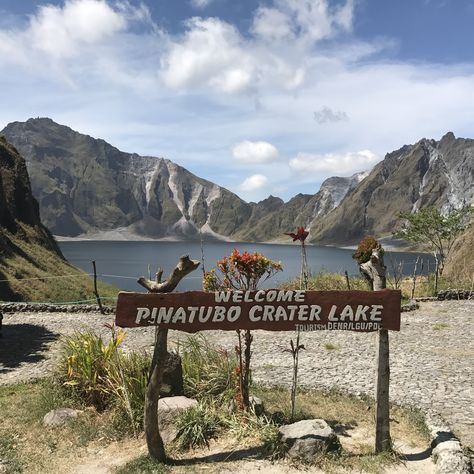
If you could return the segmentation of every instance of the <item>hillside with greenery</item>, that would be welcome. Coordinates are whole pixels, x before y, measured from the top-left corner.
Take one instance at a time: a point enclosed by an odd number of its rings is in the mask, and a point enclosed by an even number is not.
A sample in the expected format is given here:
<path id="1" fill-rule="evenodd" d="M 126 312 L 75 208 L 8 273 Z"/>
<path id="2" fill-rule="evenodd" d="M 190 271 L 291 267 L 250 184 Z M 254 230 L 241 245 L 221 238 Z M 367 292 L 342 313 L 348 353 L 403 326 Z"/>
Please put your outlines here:
<path id="1" fill-rule="evenodd" d="M 87 275 L 69 264 L 64 258 L 56 242 L 46 227 L 41 223 L 38 204 L 32 195 L 30 183 L 24 159 L 20 156 L 16 149 L 0 136 L 0 301 L 45 301 L 52 302 L 75 301 L 93 298 L 92 281 Z M 100 292 L 105 296 L 115 296 L 117 292 L 112 286 L 100 284 Z"/>

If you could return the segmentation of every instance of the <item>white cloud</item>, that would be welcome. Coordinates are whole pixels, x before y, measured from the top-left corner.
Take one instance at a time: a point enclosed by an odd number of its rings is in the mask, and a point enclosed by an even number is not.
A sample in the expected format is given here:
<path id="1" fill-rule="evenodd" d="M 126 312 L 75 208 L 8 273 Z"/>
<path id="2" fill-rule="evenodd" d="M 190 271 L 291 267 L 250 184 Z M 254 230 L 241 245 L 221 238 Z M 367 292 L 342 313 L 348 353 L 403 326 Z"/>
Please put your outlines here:
<path id="1" fill-rule="evenodd" d="M 273 7 L 259 7 L 255 14 L 251 31 L 253 36 L 245 37 L 232 25 L 217 18 L 190 18 L 186 24 L 186 31 L 178 38 L 170 38 L 168 51 L 161 60 L 161 71 L 164 82 L 168 87 L 177 90 L 204 88 L 229 94 L 254 92 L 260 88 L 275 86 L 279 88 L 294 89 L 301 85 L 305 77 L 307 59 L 306 55 L 313 46 L 315 42 L 332 37 L 341 31 L 350 31 L 352 24 L 353 1 L 348 0 L 340 7 L 330 9 L 328 0 L 274 0 Z"/>
<path id="2" fill-rule="evenodd" d="M 178 89 L 205 85 L 228 93 L 239 92 L 246 89 L 250 86 L 255 66 L 253 58 L 242 50 L 241 45 L 242 39 L 237 29 L 233 26 L 216 18 L 201 19 L 197 17 L 188 20 L 186 33 L 180 42 L 171 42 L 169 50 L 162 60 L 162 76 L 166 85 L 173 89 Z"/>
<path id="3" fill-rule="evenodd" d="M 295 157 L 290 160 L 289 165 L 292 170 L 303 174 L 312 173 L 334 175 L 350 175 L 356 172 L 368 170 L 372 168 L 379 160 L 376 154 L 368 150 L 364 150 L 357 152 L 353 152 L 338 154 L 339 153 L 316 154 L 301 152 Z"/>
<path id="4" fill-rule="evenodd" d="M 232 154 L 234 158 L 241 162 L 246 163 L 253 164 L 268 163 L 274 161 L 278 156 L 278 149 L 273 145 L 264 141 L 258 141 L 254 142 L 245 140 L 235 145 L 232 149 Z"/>
<path id="5" fill-rule="evenodd" d="M 352 27 L 354 5 L 353 0 L 348 0 L 341 6 L 331 8 L 328 0 L 275 0 L 272 7 L 260 7 L 257 11 L 253 23 L 253 33 L 267 40 L 298 39 L 311 43 L 324 39 L 330 38 L 341 31 L 351 31 Z"/>
<path id="6" fill-rule="evenodd" d="M 211 4 L 213 0 L 190 0 L 191 5 L 195 8 L 199 9 L 203 9 L 210 5 Z"/>
<path id="7" fill-rule="evenodd" d="M 246 192 L 251 192 L 259 190 L 265 187 L 268 183 L 268 178 L 261 174 L 255 174 L 246 178 L 239 186 L 239 190 Z"/>
<path id="8" fill-rule="evenodd" d="M 22 31 L 4 31 L 0 33 L 0 51 L 18 52 L 23 56 L 38 53 L 54 60 L 70 57 L 76 55 L 82 47 L 100 43 L 126 28 L 127 20 L 124 11 L 115 10 L 106 2 L 99 0 L 67 0 L 63 6 L 48 5 L 39 7 L 36 15 L 31 16 L 28 27 Z"/>

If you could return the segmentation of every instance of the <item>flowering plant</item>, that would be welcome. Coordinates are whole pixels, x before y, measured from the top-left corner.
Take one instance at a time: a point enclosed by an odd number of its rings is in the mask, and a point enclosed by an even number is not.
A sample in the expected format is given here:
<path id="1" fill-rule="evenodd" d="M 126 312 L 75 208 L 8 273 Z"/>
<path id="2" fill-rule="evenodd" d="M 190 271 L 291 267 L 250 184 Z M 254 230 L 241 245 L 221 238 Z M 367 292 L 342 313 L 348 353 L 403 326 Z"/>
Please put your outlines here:
<path id="1" fill-rule="evenodd" d="M 253 290 L 257 289 L 260 282 L 266 280 L 282 270 L 282 266 L 280 262 L 276 262 L 271 260 L 262 254 L 257 252 L 253 253 L 245 252 L 241 253 L 235 248 L 230 255 L 224 257 L 216 263 L 220 274 L 214 269 L 204 274 L 203 287 L 205 291 L 215 291 L 223 289 L 244 289 Z"/>
<path id="2" fill-rule="evenodd" d="M 259 252 L 251 253 L 246 251 L 241 253 L 235 248 L 230 255 L 224 257 L 217 262 L 217 268 L 204 273 L 203 284 L 204 291 L 214 291 L 234 289 L 239 290 L 256 290 L 259 284 L 282 270 L 281 262 L 274 262 Z M 249 410 L 250 361 L 252 353 L 251 348 L 253 337 L 250 330 L 246 330 L 244 336 L 244 345 L 243 347 L 241 330 L 237 330 L 238 340 L 235 350 L 239 360 L 239 365 L 235 370 L 235 374 L 238 378 L 237 392 L 235 399 L 239 407 Z"/>

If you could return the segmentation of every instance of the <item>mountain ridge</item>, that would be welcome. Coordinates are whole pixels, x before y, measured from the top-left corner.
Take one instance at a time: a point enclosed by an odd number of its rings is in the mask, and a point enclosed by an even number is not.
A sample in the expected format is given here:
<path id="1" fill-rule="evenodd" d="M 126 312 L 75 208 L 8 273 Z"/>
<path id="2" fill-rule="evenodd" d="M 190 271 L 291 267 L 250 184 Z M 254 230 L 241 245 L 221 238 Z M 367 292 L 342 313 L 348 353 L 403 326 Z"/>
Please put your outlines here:
<path id="1" fill-rule="evenodd" d="M 201 232 L 206 238 L 241 240 L 269 240 L 281 238 L 284 232 L 292 229 L 298 219 L 312 220 L 315 212 L 319 215 L 332 209 L 350 187 L 353 178 L 330 178 L 321 195 L 296 196 L 287 202 L 271 196 L 257 203 L 248 203 L 232 192 L 192 173 L 168 159 L 123 152 L 104 141 L 75 131 L 48 118 L 37 118 L 22 122 L 13 122 L 7 125 L 2 132 L 21 152 L 26 158 L 35 196 L 39 202 L 44 222 L 55 235 L 73 237 L 112 231 L 120 227 L 125 235 L 149 238 L 198 238 Z M 299 212 L 307 203 L 307 208 Z"/>
<path id="2" fill-rule="evenodd" d="M 331 177 L 326 179 L 316 194 L 297 194 L 286 202 L 273 195 L 259 202 L 246 202 L 229 190 L 196 175 L 168 159 L 123 152 L 104 141 L 75 131 L 46 117 L 8 124 L 2 132 L 26 157 L 34 194 L 39 200 L 43 221 L 58 236 L 81 237 L 104 235 L 131 238 L 198 239 L 200 234 L 210 239 L 245 241 L 287 241 L 283 234 L 299 225 L 310 229 L 308 241 L 325 245 L 354 245 L 367 234 L 383 237 L 391 234 L 398 224 L 398 213 L 432 205 L 446 212 L 474 202 L 474 139 L 456 138 L 451 131 L 438 140 L 424 138 L 411 145 L 405 145 L 387 154 L 372 170 L 347 177 Z"/>

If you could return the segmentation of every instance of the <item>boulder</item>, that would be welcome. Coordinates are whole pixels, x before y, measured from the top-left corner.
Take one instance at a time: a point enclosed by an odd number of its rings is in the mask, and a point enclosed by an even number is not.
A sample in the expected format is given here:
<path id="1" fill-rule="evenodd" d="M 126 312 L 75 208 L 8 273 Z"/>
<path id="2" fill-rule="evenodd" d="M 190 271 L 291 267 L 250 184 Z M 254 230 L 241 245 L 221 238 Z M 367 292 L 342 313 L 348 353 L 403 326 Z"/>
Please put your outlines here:
<path id="1" fill-rule="evenodd" d="M 183 412 L 195 407 L 198 403 L 195 399 L 191 399 L 184 396 L 178 396 L 174 397 L 170 397 L 160 398 L 158 404 L 158 422 L 161 436 L 164 443 L 168 443 L 176 439 L 177 434 L 176 423 L 177 417 Z"/>
<path id="2" fill-rule="evenodd" d="M 441 442 L 433 449 L 432 454 L 433 459 L 436 465 L 436 474 L 470 474 L 470 463 L 467 457 L 464 453 L 461 444 L 456 438 L 453 438 L 448 440 Z"/>
<path id="3" fill-rule="evenodd" d="M 312 419 L 308 420 L 304 420 L 288 425 L 284 425 L 279 428 L 280 439 L 286 445 L 288 456 L 292 459 L 308 463 L 312 463 L 319 457 L 329 451 L 334 451 L 340 449 L 340 443 L 333 429 L 323 419 Z"/>
<path id="4" fill-rule="evenodd" d="M 184 394 L 183 377 L 181 358 L 176 352 L 167 353 L 167 357 L 163 377 L 163 381 L 160 393 L 160 397 L 165 397 L 180 396 Z"/>
<path id="5" fill-rule="evenodd" d="M 78 414 L 82 411 L 69 408 L 60 408 L 52 410 L 45 415 L 43 419 L 43 424 L 46 426 L 59 426 L 64 424 L 70 420 L 77 418 Z"/>

